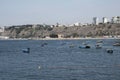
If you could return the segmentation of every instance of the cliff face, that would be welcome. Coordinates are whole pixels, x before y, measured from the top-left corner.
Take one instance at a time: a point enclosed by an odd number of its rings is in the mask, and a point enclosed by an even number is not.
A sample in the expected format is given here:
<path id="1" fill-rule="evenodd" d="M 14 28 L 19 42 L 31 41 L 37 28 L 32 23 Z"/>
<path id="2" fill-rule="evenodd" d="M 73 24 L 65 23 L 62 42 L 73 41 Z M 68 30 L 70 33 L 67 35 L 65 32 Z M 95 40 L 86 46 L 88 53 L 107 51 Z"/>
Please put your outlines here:
<path id="1" fill-rule="evenodd" d="M 16 27 L 18 26 L 13 26 L 6 28 L 4 33 L 1 35 L 8 36 L 11 38 L 44 38 L 50 36 L 54 37 L 54 35 L 60 35 L 58 34 L 63 35 L 61 36 L 65 38 L 74 37 L 87 37 L 85 36 L 90 37 L 103 36 L 116 35 L 120 35 L 120 24 L 100 24 L 96 26 L 94 25 L 82 26 L 66 27 L 65 26 L 61 27 L 54 27 L 52 28 L 48 26 L 42 27 L 44 26 L 40 26 L 34 27 L 26 25 L 28 26 L 22 26 Z"/>

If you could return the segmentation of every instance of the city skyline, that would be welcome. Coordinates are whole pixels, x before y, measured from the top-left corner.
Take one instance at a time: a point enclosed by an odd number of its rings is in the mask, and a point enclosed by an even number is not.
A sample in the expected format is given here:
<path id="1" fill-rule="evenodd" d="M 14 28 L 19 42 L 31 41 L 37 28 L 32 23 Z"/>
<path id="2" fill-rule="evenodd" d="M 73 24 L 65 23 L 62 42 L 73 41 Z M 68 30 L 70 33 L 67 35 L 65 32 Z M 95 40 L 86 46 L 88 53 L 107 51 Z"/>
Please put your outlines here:
<path id="1" fill-rule="evenodd" d="M 70 24 L 80 21 L 78 22 L 85 23 L 92 23 L 92 18 L 94 17 L 103 18 L 101 17 L 106 17 L 110 19 L 110 18 L 115 16 L 119 16 L 120 11 L 119 10 L 119 5 L 120 1 L 118 0 L 114 1 L 114 0 L 79 0 L 18 0 L 20 1 L 12 0 L 0 0 L 0 26 L 18 25 L 21 24 L 37 24 L 42 23 L 51 24 L 55 24 L 58 22 L 61 24 Z"/>

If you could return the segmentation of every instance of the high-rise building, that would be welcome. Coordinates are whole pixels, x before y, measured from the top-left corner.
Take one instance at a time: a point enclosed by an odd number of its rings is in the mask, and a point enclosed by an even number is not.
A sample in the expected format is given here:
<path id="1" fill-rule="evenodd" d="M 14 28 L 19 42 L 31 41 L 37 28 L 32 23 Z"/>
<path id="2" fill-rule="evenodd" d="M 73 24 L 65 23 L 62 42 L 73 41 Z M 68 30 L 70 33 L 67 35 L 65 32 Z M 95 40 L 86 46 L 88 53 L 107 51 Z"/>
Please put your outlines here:
<path id="1" fill-rule="evenodd" d="M 103 23 L 108 23 L 108 19 L 105 17 L 103 17 Z"/>
<path id="2" fill-rule="evenodd" d="M 117 23 L 117 17 L 112 17 L 111 22 L 112 23 Z"/>
<path id="3" fill-rule="evenodd" d="M 94 25 L 98 25 L 99 24 L 98 19 L 97 17 L 93 17 L 93 23 Z"/>

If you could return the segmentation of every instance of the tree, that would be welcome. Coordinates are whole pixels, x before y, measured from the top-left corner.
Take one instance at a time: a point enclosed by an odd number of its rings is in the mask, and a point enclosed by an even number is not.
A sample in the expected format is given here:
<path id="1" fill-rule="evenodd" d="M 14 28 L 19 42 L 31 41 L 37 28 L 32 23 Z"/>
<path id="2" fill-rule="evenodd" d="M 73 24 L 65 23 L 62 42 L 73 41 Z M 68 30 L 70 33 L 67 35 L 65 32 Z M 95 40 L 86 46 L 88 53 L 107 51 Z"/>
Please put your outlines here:
<path id="1" fill-rule="evenodd" d="M 51 38 L 58 38 L 58 35 L 53 33 L 49 35 Z"/>

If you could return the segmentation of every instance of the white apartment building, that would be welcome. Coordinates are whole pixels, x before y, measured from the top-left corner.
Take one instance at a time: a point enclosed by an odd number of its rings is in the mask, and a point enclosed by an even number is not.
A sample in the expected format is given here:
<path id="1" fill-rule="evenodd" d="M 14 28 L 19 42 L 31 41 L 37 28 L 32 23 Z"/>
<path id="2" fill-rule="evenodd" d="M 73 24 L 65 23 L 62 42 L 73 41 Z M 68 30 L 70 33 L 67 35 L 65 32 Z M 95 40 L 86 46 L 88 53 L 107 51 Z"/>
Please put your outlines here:
<path id="1" fill-rule="evenodd" d="M 78 22 L 74 23 L 75 26 L 80 26 L 82 25 Z"/>
<path id="2" fill-rule="evenodd" d="M 94 25 L 98 25 L 99 23 L 99 19 L 97 17 L 93 17 L 93 23 Z"/>
<path id="3" fill-rule="evenodd" d="M 114 16 L 116 17 L 112 17 L 111 22 L 112 23 L 120 23 L 120 16 Z"/>
<path id="4" fill-rule="evenodd" d="M 103 23 L 108 23 L 108 19 L 105 17 L 103 17 Z"/>

